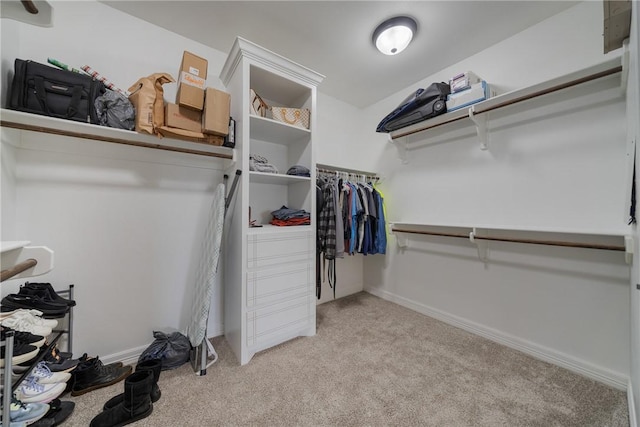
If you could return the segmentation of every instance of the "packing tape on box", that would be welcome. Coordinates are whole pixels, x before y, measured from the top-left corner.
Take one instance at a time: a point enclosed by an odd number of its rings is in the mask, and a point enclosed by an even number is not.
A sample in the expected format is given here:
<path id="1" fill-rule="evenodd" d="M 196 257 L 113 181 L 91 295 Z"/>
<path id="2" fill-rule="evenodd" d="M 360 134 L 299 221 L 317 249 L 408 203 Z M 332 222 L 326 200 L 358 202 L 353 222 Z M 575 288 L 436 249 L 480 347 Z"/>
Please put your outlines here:
<path id="1" fill-rule="evenodd" d="M 181 71 L 180 78 L 178 84 L 183 83 L 187 85 L 203 89 L 205 88 L 206 80 L 200 77 L 195 76 L 185 71 Z"/>

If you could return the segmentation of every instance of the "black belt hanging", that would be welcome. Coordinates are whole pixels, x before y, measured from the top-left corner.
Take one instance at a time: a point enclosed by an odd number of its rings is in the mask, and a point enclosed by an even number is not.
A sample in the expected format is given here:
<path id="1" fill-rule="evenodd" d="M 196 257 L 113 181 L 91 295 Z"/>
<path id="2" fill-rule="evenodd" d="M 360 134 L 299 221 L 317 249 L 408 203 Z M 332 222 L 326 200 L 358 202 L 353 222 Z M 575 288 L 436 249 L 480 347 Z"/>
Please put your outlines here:
<path id="1" fill-rule="evenodd" d="M 318 301 L 321 297 L 321 283 L 322 277 L 321 260 L 321 256 L 322 256 L 321 252 L 317 250 L 316 253 L 316 294 Z"/>
<path id="2" fill-rule="evenodd" d="M 336 274 L 336 270 L 335 259 L 331 260 L 328 260 L 327 276 L 329 284 L 329 285 L 333 290 L 333 296 L 335 300 L 336 294 L 336 278 L 337 280 Z"/>

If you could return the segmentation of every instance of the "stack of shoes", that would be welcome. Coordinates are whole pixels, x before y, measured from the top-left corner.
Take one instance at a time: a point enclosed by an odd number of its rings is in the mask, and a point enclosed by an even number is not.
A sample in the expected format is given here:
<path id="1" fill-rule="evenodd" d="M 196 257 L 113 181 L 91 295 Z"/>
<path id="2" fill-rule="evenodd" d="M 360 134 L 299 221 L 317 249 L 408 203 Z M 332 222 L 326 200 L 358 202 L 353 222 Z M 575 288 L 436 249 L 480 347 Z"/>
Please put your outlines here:
<path id="1" fill-rule="evenodd" d="M 130 375 L 132 371 L 132 366 L 123 366 L 118 362 L 113 364 L 105 365 L 97 357 L 87 357 L 80 361 L 72 373 L 73 379 L 73 384 L 71 391 L 71 396 L 79 396 L 97 389 L 109 386 L 121 381 Z"/>
<path id="2" fill-rule="evenodd" d="M 9 294 L 3 298 L 1 302 L 2 306 L 1 311 L 3 312 L 12 311 L 18 309 L 34 309 L 40 311 L 42 316 L 46 318 L 60 318 L 65 316 L 69 308 L 75 305 L 75 301 L 66 299 L 57 294 L 50 283 L 27 283 L 22 286 L 17 294 Z"/>
<path id="3" fill-rule="evenodd" d="M 27 282 L 22 286 L 21 286 L 18 294 L 39 296 L 47 300 L 69 306 L 70 307 L 77 305 L 75 301 L 76 300 L 66 299 L 62 297 L 54 290 L 53 286 L 49 283 L 33 283 Z"/>
<path id="4" fill-rule="evenodd" d="M 45 343 L 45 337 L 35 335 L 25 332 L 14 332 L 13 350 L 11 359 L 12 365 L 27 362 L 31 360 L 37 356 L 39 352 L 39 348 Z M 0 368 L 4 367 L 5 361 L 6 346 L 4 344 L 0 350 Z M 4 327 L 1 333 L 3 342 L 5 339 L 5 330 Z"/>
<path id="5" fill-rule="evenodd" d="M 58 325 L 58 321 L 54 319 L 45 319 L 42 317 L 43 313 L 40 310 L 19 308 L 9 312 L 3 312 L 0 316 L 0 324 L 5 327 L 10 328 L 16 331 L 27 332 L 45 337 L 51 334 L 53 329 Z M 2 309 L 5 308 L 3 304 Z"/>
<path id="6" fill-rule="evenodd" d="M 108 400 L 104 405 L 104 410 L 91 421 L 90 427 L 110 427 L 126 425 L 147 417 L 153 412 L 153 403 L 157 402 L 162 395 L 157 383 L 160 375 L 162 363 L 159 359 L 152 359 L 138 364 L 134 373 L 127 377 L 124 382 L 124 393 L 118 395 Z"/>
<path id="7" fill-rule="evenodd" d="M 12 401 L 10 407 L 10 426 L 12 427 L 18 425 L 31 425 L 44 417 L 50 409 L 50 405 L 43 403 L 26 403 L 19 400 L 12 396 Z"/>

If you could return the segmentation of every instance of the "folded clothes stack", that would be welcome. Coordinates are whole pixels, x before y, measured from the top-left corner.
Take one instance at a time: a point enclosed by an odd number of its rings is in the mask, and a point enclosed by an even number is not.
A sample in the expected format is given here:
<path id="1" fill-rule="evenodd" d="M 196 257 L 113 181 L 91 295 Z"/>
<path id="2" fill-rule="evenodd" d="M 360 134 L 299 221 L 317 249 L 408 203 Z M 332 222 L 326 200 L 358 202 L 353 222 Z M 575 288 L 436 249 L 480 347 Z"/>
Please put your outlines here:
<path id="1" fill-rule="evenodd" d="M 269 224 L 279 226 L 310 225 L 310 213 L 302 209 L 291 209 L 283 205 L 281 208 L 275 211 L 271 212 L 273 217 Z"/>
<path id="2" fill-rule="evenodd" d="M 262 172 L 269 173 L 275 173 L 275 174 L 279 173 L 278 169 L 274 165 L 270 164 L 266 158 L 262 156 L 258 155 L 252 154 L 249 160 L 250 171 Z"/>
<path id="3" fill-rule="evenodd" d="M 310 177 L 310 171 L 307 167 L 300 165 L 294 165 L 287 170 L 287 175 Z"/>

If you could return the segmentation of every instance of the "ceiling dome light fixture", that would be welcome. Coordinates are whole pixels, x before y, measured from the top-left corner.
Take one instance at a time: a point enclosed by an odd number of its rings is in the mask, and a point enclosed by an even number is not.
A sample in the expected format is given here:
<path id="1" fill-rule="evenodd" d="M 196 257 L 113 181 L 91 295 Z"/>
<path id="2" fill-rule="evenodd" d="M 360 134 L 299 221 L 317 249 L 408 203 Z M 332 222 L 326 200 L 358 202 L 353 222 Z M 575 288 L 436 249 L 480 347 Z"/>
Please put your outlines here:
<path id="1" fill-rule="evenodd" d="M 417 24 L 415 20 L 407 16 L 398 16 L 389 19 L 378 25 L 373 34 L 373 42 L 379 51 L 386 55 L 395 55 L 401 52 L 408 46 L 417 30 Z"/>

